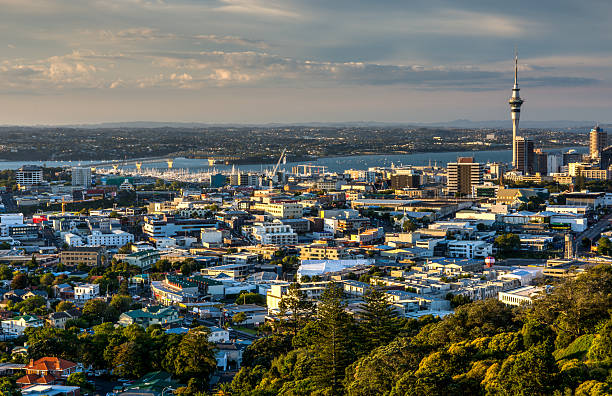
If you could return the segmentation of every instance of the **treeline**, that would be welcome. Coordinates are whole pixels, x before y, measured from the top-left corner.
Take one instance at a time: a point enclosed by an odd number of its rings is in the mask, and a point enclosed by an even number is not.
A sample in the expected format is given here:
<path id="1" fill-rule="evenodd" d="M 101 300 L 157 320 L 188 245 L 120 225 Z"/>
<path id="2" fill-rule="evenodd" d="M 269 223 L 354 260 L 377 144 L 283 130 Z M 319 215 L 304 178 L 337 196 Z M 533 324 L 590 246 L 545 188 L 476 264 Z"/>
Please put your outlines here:
<path id="1" fill-rule="evenodd" d="M 229 395 L 520 395 L 607 395 L 611 393 L 612 339 L 612 268 L 608 265 L 600 265 L 559 285 L 550 293 L 537 299 L 532 305 L 512 309 L 493 299 L 462 305 L 454 313 L 441 320 L 428 316 L 415 320 L 397 318 L 380 291 L 372 290 L 367 296 L 359 314 L 353 316 L 347 313 L 341 288 L 333 283 L 328 287 L 316 309 L 308 303 L 299 286 L 292 286 L 286 303 L 281 307 L 285 314 L 275 333 L 254 343 L 245 351 L 242 368 L 225 391 Z"/>
<path id="2" fill-rule="evenodd" d="M 53 356 L 81 363 L 86 367 L 111 370 L 114 375 L 134 379 L 154 371 L 162 370 L 170 373 L 174 378 L 184 385 L 174 393 L 184 395 L 203 395 L 207 392 L 209 378 L 216 368 L 216 362 L 214 354 L 214 345 L 208 342 L 209 330 L 204 327 L 193 328 L 187 334 L 168 334 L 158 325 L 149 326 L 146 330 L 136 324 L 125 327 L 116 327 L 110 321 L 93 327 L 92 332 L 82 332 L 74 326 L 66 330 L 49 327 L 27 329 L 25 339 L 28 346 L 27 355 L 23 359 L 37 359 L 47 356 Z M 0 386 L 0 395 L 6 390 Z M 13 384 L 6 383 L 7 390 Z"/>

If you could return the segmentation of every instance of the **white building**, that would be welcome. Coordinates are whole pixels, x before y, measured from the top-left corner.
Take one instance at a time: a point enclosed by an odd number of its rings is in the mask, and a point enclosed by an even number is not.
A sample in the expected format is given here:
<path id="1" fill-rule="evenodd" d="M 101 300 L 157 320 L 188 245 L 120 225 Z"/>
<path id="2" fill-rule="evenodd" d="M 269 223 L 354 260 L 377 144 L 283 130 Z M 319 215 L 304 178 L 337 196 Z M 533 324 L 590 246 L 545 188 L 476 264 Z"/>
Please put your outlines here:
<path id="1" fill-rule="evenodd" d="M 28 315 L 24 315 L 1 321 L 1 325 L 3 334 L 11 336 L 22 336 L 27 328 L 34 327 L 43 327 L 43 321 L 36 316 Z"/>
<path id="2" fill-rule="evenodd" d="M 255 224 L 252 228 L 252 234 L 254 238 L 262 244 L 282 245 L 294 245 L 298 243 L 298 236 L 289 225 L 286 225 L 276 219 L 274 222 L 268 223 L 261 223 Z"/>
<path id="3" fill-rule="evenodd" d="M 203 228 L 202 229 L 200 235 L 202 244 L 203 243 L 215 244 L 219 244 L 223 242 L 223 232 L 215 229 Z"/>
<path id="4" fill-rule="evenodd" d="M 300 267 L 298 268 L 297 275 L 298 279 L 305 275 L 310 277 L 317 276 L 332 272 L 337 272 L 346 269 L 361 266 L 368 266 L 373 265 L 375 261 L 372 259 L 352 259 L 350 260 L 301 260 Z"/>
<path id="5" fill-rule="evenodd" d="M 214 326 L 209 328 L 210 330 L 210 334 L 208 338 L 208 341 L 212 343 L 229 343 L 230 338 L 228 330 L 218 327 Z"/>
<path id="6" fill-rule="evenodd" d="M 24 165 L 16 171 L 16 179 L 17 183 L 21 186 L 30 186 L 40 184 L 43 182 L 43 172 L 41 167 L 32 165 Z"/>
<path id="7" fill-rule="evenodd" d="M 520 288 L 503 292 L 499 292 L 498 296 L 498 300 L 507 305 L 518 306 L 522 304 L 530 304 L 534 301 L 532 300 L 545 292 L 545 288 L 541 287 L 531 286 L 526 286 Z"/>
<path id="8" fill-rule="evenodd" d="M 91 182 L 91 167 L 72 167 L 72 185 L 75 186 L 90 187 L 92 183 Z"/>
<path id="9" fill-rule="evenodd" d="M 0 214 L 0 237 L 10 237 L 10 227 L 13 226 L 23 225 L 23 214 L 19 213 L 13 213 L 9 214 Z"/>
<path id="10" fill-rule="evenodd" d="M 130 233 L 126 232 L 122 230 L 113 230 L 109 233 L 103 233 L 99 231 L 95 230 L 90 234 L 86 236 L 88 246 L 109 246 L 118 247 L 126 245 L 128 243 L 134 242 L 134 235 Z"/>
<path id="11" fill-rule="evenodd" d="M 482 241 L 456 240 L 458 241 L 449 241 L 447 245 L 449 257 L 456 257 L 472 259 L 475 258 L 484 258 L 492 254 L 492 249 L 493 245 L 489 243 Z"/>
<path id="12" fill-rule="evenodd" d="M 71 233 L 66 233 L 64 236 L 64 240 L 67 245 L 71 247 L 83 246 L 84 244 L 82 237 L 78 235 Z"/>
<path id="13" fill-rule="evenodd" d="M 82 301 L 84 302 L 100 296 L 100 291 L 99 284 L 83 284 L 74 287 L 74 297 L 75 301 Z"/>

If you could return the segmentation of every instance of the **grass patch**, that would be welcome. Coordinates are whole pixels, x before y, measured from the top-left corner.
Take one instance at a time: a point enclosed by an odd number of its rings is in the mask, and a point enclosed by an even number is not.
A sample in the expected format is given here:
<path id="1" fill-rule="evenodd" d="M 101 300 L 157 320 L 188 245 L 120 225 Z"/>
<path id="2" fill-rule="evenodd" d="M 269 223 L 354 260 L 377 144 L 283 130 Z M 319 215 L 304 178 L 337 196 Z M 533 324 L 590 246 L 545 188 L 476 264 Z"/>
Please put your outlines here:
<path id="1" fill-rule="evenodd" d="M 251 328 L 239 326 L 232 326 L 233 329 L 254 335 L 257 335 L 257 330 Z"/>

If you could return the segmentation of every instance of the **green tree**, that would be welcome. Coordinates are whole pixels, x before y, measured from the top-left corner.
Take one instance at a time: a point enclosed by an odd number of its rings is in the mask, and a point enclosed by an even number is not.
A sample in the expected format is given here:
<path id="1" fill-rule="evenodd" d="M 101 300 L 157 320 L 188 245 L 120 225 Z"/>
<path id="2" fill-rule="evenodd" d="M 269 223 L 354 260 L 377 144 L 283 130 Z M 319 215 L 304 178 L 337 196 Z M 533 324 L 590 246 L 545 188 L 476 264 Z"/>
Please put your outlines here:
<path id="1" fill-rule="evenodd" d="M 0 279 L 3 280 L 9 280 L 13 278 L 13 273 L 7 265 L 1 265 L 0 268 Z"/>
<path id="2" fill-rule="evenodd" d="M 399 324 L 397 312 L 392 308 L 387 299 L 385 294 L 380 288 L 374 287 L 370 287 L 364 297 L 364 302 L 361 306 L 362 311 L 359 316 L 361 320 L 359 326 L 369 351 L 381 345 L 387 344 L 395 338 L 399 329 Z"/>
<path id="3" fill-rule="evenodd" d="M 110 307 L 114 308 L 117 312 L 122 313 L 130 310 L 132 306 L 133 302 L 132 298 L 130 296 L 122 295 L 118 295 L 120 294 L 113 296 L 110 303 Z"/>
<path id="4" fill-rule="evenodd" d="M 597 250 L 598 254 L 603 255 L 610 255 L 612 251 L 612 243 L 609 238 L 605 237 L 602 237 L 598 240 L 597 245 Z"/>
<path id="5" fill-rule="evenodd" d="M 235 304 L 250 304 L 265 305 L 265 297 L 258 293 L 242 292 L 241 292 L 235 301 Z"/>
<path id="6" fill-rule="evenodd" d="M 15 380 L 9 377 L 0 377 L 0 395 L 5 396 L 21 396 L 22 394 L 20 387 L 15 383 Z"/>
<path id="7" fill-rule="evenodd" d="M 314 306 L 312 302 L 308 300 L 304 291 L 302 291 L 300 283 L 294 282 L 289 287 L 286 293 L 281 300 L 279 304 L 280 316 L 282 318 L 286 318 L 287 323 L 292 330 L 294 336 L 297 334 L 300 328 L 309 318 L 313 314 Z"/>
<path id="8" fill-rule="evenodd" d="M 208 342 L 209 331 L 204 327 L 198 327 L 189 331 L 183 338 L 178 346 L 177 354 L 174 361 L 174 373 L 181 382 L 186 383 L 191 380 L 195 381 L 194 387 L 199 390 L 204 391 L 207 387 L 210 376 L 216 369 L 216 360 L 214 354 L 214 346 Z"/>
<path id="9" fill-rule="evenodd" d="M 47 356 L 54 356 L 73 361 L 78 359 L 77 355 L 79 343 L 77 336 L 72 331 L 49 327 L 42 327 L 40 328 L 30 328 L 26 329 L 25 334 L 27 338 L 28 350 L 28 357 L 35 360 Z"/>
<path id="10" fill-rule="evenodd" d="M 16 289 L 23 289 L 27 287 L 29 282 L 26 274 L 19 272 L 13 278 L 11 284 L 11 289 L 15 290 Z"/>
<path id="11" fill-rule="evenodd" d="M 239 312 L 232 317 L 232 321 L 233 323 L 238 325 L 246 321 L 247 319 L 247 317 L 245 313 L 243 312 Z"/>
<path id="12" fill-rule="evenodd" d="M 331 281 L 326 288 L 317 308 L 317 317 L 320 322 L 320 332 L 316 348 L 316 354 L 313 369 L 316 383 L 323 389 L 327 390 L 332 395 L 342 394 L 342 382 L 345 370 L 352 361 L 354 351 L 351 338 L 351 318 L 345 310 L 346 304 L 343 299 L 343 290 L 341 286 Z"/>
<path id="13" fill-rule="evenodd" d="M 551 353 L 550 345 L 542 344 L 529 349 L 522 353 L 508 357 L 502 364 L 494 380 L 488 382 L 484 385 L 489 394 L 520 395 L 551 395 L 557 378 L 558 369 L 554 358 Z"/>
<path id="14" fill-rule="evenodd" d="M 77 386 L 84 390 L 89 388 L 90 390 L 91 386 L 87 380 L 85 374 L 82 372 L 76 372 L 69 375 L 66 381 L 66 384 L 70 386 Z"/>
<path id="15" fill-rule="evenodd" d="M 47 273 L 43 275 L 42 275 L 40 279 L 40 283 L 41 285 L 46 287 L 52 285 L 55 278 L 53 274 L 51 273 Z"/>
<path id="16" fill-rule="evenodd" d="M 75 308 L 75 304 L 73 302 L 67 301 L 62 301 L 58 303 L 56 307 L 56 312 L 61 312 L 70 310 Z"/>
<path id="17" fill-rule="evenodd" d="M 180 270 L 182 275 L 184 276 L 188 276 L 191 275 L 192 270 L 191 265 L 187 263 L 183 263 Z"/>
<path id="18" fill-rule="evenodd" d="M 13 309 L 18 311 L 23 314 L 39 314 L 41 315 L 46 313 L 46 299 L 41 296 L 36 295 L 28 298 L 16 304 Z"/>
<path id="19" fill-rule="evenodd" d="M 519 250 L 521 246 L 520 238 L 517 234 L 509 233 L 508 234 L 504 234 L 497 237 L 494 242 L 496 246 L 497 246 L 501 253 L 506 254 Z"/>
<path id="20" fill-rule="evenodd" d="M 417 224 L 412 220 L 410 219 L 406 220 L 405 220 L 402 225 L 402 230 L 405 232 L 413 232 L 417 230 L 418 228 Z"/>

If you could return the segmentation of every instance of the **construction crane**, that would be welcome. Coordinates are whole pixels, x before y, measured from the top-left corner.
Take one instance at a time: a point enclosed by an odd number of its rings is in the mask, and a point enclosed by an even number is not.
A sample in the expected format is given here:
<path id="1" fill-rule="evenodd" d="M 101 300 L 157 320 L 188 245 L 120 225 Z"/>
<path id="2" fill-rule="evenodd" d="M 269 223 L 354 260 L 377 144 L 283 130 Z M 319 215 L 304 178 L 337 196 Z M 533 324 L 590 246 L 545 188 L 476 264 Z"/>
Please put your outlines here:
<path id="1" fill-rule="evenodd" d="M 288 149 L 284 148 L 276 164 L 271 173 L 271 178 L 276 178 L 276 173 L 281 163 L 285 157 L 285 155 L 287 150 Z"/>
<path id="2" fill-rule="evenodd" d="M 283 160 L 284 157 L 285 161 L 286 164 L 287 159 L 288 158 L 284 156 L 287 151 L 286 147 L 278 158 L 278 161 L 272 170 L 273 171 L 268 174 L 268 176 L 270 179 L 270 188 L 272 188 L 275 182 L 278 180 L 276 176 L 276 171 L 278 171 L 278 168 Z"/>

